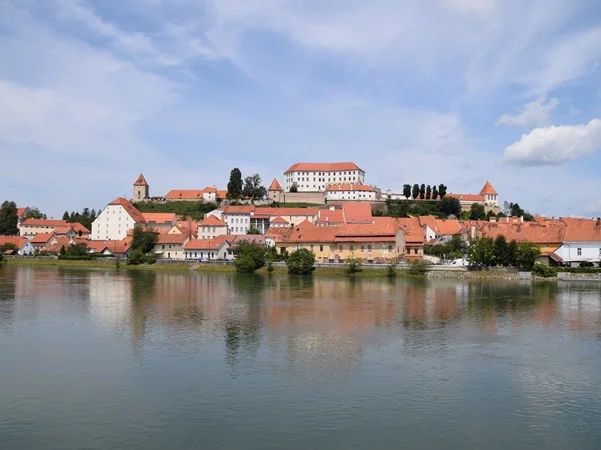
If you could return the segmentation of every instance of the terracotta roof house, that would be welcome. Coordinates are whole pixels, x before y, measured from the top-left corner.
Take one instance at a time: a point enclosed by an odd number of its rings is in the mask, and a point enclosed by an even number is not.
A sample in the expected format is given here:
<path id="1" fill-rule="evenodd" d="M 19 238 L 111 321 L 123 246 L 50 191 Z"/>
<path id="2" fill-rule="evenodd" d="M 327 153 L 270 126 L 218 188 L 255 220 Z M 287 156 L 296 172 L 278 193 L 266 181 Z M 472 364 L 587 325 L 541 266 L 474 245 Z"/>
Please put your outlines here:
<path id="1" fill-rule="evenodd" d="M 566 230 L 562 245 L 555 253 L 561 257 L 563 261 L 572 265 L 577 265 L 580 263 L 601 263 L 601 218 L 594 219 L 576 218 L 564 218 L 560 220 L 566 225 Z"/>
<path id="2" fill-rule="evenodd" d="M 227 225 L 224 221 L 213 215 L 208 215 L 198 224 L 198 237 L 202 239 L 209 239 L 214 238 L 221 235 L 228 235 L 228 229 Z"/>
<path id="3" fill-rule="evenodd" d="M 453 236 L 461 236 L 463 230 L 458 220 L 454 219 L 439 219 L 433 216 L 420 216 L 418 219 L 424 231 L 424 237 L 426 242 L 430 244 L 441 243 L 450 241 Z"/>
<path id="4" fill-rule="evenodd" d="M 219 199 L 225 199 L 227 195 L 227 190 L 219 190 L 214 186 L 209 186 L 202 189 L 175 189 L 168 192 L 163 198 L 167 201 L 198 201 L 215 202 Z"/>
<path id="5" fill-rule="evenodd" d="M 158 258 L 166 259 L 181 260 L 185 259 L 184 247 L 190 240 L 186 234 L 160 234 L 158 237 L 154 247 L 154 251 Z"/>
<path id="6" fill-rule="evenodd" d="M 177 224 L 177 218 L 175 213 L 142 213 L 142 216 L 146 224 L 146 228 L 151 229 L 157 230 L 162 229 L 170 229 Z"/>
<path id="7" fill-rule="evenodd" d="M 233 253 L 231 249 L 231 244 L 227 235 L 221 235 L 211 239 L 197 239 L 189 241 L 188 243 L 184 245 L 184 258 L 190 260 L 208 261 L 209 260 L 229 260 L 233 259 Z"/>
<path id="8" fill-rule="evenodd" d="M 21 256 L 32 255 L 35 251 L 35 249 L 28 239 L 24 237 L 20 236 L 0 236 L 0 248 L 9 244 L 17 248 L 16 253 Z"/>
<path id="9" fill-rule="evenodd" d="M 146 220 L 143 215 L 131 202 L 124 198 L 119 198 L 115 199 L 106 206 L 93 222 L 92 227 L 91 239 L 102 241 L 120 241 L 126 237 L 128 231 L 136 227 L 146 227 Z"/>
<path id="10" fill-rule="evenodd" d="M 281 216 L 277 216 L 277 217 L 271 219 L 270 222 L 270 229 L 276 227 L 274 228 L 283 227 L 289 227 L 289 222 L 282 217 Z"/>
<path id="11" fill-rule="evenodd" d="M 290 192 L 293 187 L 299 192 L 325 192 L 328 185 L 339 183 L 351 183 L 360 185 L 364 183 L 365 172 L 354 163 L 350 162 L 324 163 L 312 163 L 300 162 L 292 165 L 284 174 L 285 180 L 285 191 Z"/>
<path id="12" fill-rule="evenodd" d="M 447 194 L 447 197 L 453 198 L 457 198 L 460 202 L 463 211 L 469 211 L 473 203 L 478 203 L 483 205 L 487 211 L 490 210 L 496 212 L 500 211 L 499 206 L 499 197 L 497 192 L 488 180 L 486 181 L 479 194 L 459 193 L 461 194 L 453 193 Z"/>
<path id="13" fill-rule="evenodd" d="M 319 209 L 317 217 L 315 224 L 318 226 L 336 226 L 341 225 L 345 223 L 345 219 L 344 214 L 342 208 L 332 208 L 325 208 Z"/>
<path id="14" fill-rule="evenodd" d="M 326 187 L 325 195 L 326 201 L 374 201 L 379 199 L 379 191 L 377 188 L 363 184 L 356 184 L 350 183 L 342 184 L 331 184 Z"/>

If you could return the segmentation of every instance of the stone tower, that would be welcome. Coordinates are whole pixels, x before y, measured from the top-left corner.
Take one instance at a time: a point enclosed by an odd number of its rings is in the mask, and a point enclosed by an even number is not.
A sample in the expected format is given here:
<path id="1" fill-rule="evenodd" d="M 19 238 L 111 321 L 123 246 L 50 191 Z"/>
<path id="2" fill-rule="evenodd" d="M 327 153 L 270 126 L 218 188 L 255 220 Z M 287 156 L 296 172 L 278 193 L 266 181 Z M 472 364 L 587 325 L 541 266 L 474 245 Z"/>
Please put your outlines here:
<path id="1" fill-rule="evenodd" d="M 133 188 L 133 198 L 132 196 L 133 202 L 145 201 L 149 199 L 149 186 L 143 174 L 141 173 L 134 183 Z"/>
<path id="2" fill-rule="evenodd" d="M 284 201 L 284 193 L 282 188 L 277 179 L 274 179 L 268 189 L 268 196 L 271 202 L 279 202 Z"/>

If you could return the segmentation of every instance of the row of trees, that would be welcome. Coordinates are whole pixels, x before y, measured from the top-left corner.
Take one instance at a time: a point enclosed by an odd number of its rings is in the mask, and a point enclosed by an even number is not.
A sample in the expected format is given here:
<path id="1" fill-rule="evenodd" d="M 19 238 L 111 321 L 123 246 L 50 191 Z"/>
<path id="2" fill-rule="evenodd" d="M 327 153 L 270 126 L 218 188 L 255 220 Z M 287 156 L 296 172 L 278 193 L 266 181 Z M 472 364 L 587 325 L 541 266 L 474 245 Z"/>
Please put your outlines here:
<path id="1" fill-rule="evenodd" d="M 267 265 L 267 269 L 270 273 L 273 269 L 273 262 L 277 257 L 275 249 L 271 248 L 266 248 L 258 244 L 245 241 L 242 241 L 235 251 L 237 257 L 234 262 L 237 272 L 242 273 L 253 273 Z M 285 261 L 288 269 L 288 273 L 303 275 L 312 273 L 314 269 L 315 258 L 313 253 L 306 249 L 298 249 L 285 256 Z"/>
<path id="2" fill-rule="evenodd" d="M 416 199 L 418 198 L 422 200 L 426 199 L 427 200 L 437 200 L 438 198 L 443 199 L 445 198 L 447 191 L 447 186 L 441 184 L 437 187 L 436 185 L 414 184 L 413 187 L 409 184 L 405 184 L 403 187 L 403 194 L 407 199 L 411 198 Z"/>
<path id="3" fill-rule="evenodd" d="M 468 261 L 472 264 L 479 265 L 487 267 L 492 266 L 511 266 L 529 269 L 533 267 L 541 253 L 539 248 L 534 244 L 530 242 L 517 242 L 515 241 L 507 242 L 505 236 L 500 235 L 495 239 L 488 237 L 483 237 L 470 243 L 467 256 Z"/>
<path id="4" fill-rule="evenodd" d="M 402 218 L 411 216 L 433 215 L 442 218 L 446 218 L 450 216 L 460 217 L 461 213 L 461 204 L 457 198 L 448 197 L 444 197 L 440 202 L 419 202 L 413 203 L 401 200 L 386 200 L 386 215 L 393 217 L 397 217 Z M 374 215 L 381 215 L 384 213 L 374 209 Z"/>
<path id="5" fill-rule="evenodd" d="M 97 214 L 95 209 L 90 209 L 86 207 L 81 212 L 73 212 L 69 213 L 67 210 L 63 215 L 62 220 L 71 223 L 79 223 L 85 227 L 90 230 L 93 222 L 96 218 Z"/>
<path id="6" fill-rule="evenodd" d="M 259 174 L 254 174 L 243 179 L 242 178 L 242 174 L 239 168 L 234 168 L 231 172 L 229 181 L 227 187 L 227 198 L 230 200 L 237 200 L 245 198 L 249 198 L 251 201 L 264 200 L 267 196 L 267 189 L 262 185 L 262 181 Z"/>

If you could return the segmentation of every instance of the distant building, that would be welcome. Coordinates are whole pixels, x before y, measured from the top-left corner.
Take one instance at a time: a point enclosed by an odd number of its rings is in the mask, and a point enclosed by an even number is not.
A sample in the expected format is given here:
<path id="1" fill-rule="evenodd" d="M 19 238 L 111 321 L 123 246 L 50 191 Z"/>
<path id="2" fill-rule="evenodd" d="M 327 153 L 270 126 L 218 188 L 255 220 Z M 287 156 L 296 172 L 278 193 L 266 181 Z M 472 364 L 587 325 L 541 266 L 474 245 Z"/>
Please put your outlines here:
<path id="1" fill-rule="evenodd" d="M 293 164 L 284 174 L 285 180 L 285 192 L 295 191 L 300 192 L 324 192 L 329 184 L 342 183 L 347 183 L 364 184 L 365 172 L 354 163 L 350 162 L 328 163 L 301 163 Z"/>
<path id="2" fill-rule="evenodd" d="M 210 186 L 203 189 L 194 190 L 192 189 L 175 189 L 168 192 L 164 197 L 164 201 L 194 201 L 215 202 L 226 199 L 227 194 L 227 190 L 219 190 L 214 186 Z"/>
<path id="3" fill-rule="evenodd" d="M 560 220 L 566 224 L 566 231 L 562 246 L 554 252 L 562 258 L 564 262 L 575 265 L 582 262 L 589 263 L 601 263 L 601 219 L 568 218 L 564 218 Z"/>
<path id="4" fill-rule="evenodd" d="M 132 196 L 134 202 L 144 201 L 150 198 L 149 193 L 149 186 L 142 172 L 138 177 L 134 183 L 133 188 L 133 198 Z"/>
<path id="5" fill-rule="evenodd" d="M 280 184 L 277 179 L 274 179 L 268 189 L 268 197 L 270 201 L 275 202 L 280 202 L 284 201 L 284 192 Z"/>
<path id="6" fill-rule="evenodd" d="M 329 201 L 334 201 L 338 200 L 343 201 L 375 201 L 379 199 L 379 190 L 374 187 L 362 184 L 355 184 L 351 183 L 343 184 L 330 184 L 326 189 L 325 198 Z"/>
<path id="7" fill-rule="evenodd" d="M 128 231 L 138 226 L 146 226 L 146 221 L 141 212 L 130 203 L 127 199 L 121 198 L 117 198 L 106 206 L 94 221 L 92 225 L 92 230 L 91 239 L 95 240 L 120 241 L 127 237 Z"/>
<path id="8" fill-rule="evenodd" d="M 35 251 L 35 249 L 27 238 L 20 236 L 0 236 L 0 247 L 8 244 L 12 244 L 17 248 L 16 253 L 21 256 L 28 255 L 32 255 Z"/>
<path id="9" fill-rule="evenodd" d="M 89 236 L 90 232 L 88 229 L 79 223 L 70 223 L 62 220 L 48 219 L 26 219 L 21 224 L 19 228 L 20 235 L 30 239 L 34 236 L 41 233 L 53 233 L 58 230 L 58 234 L 68 234 L 68 231 L 71 227 L 77 235 L 84 238 Z"/>
<path id="10" fill-rule="evenodd" d="M 460 194 L 450 193 L 446 195 L 448 197 L 457 198 L 459 201 L 463 211 L 469 211 L 472 205 L 476 203 L 484 206 L 486 211 L 492 211 L 496 213 L 500 212 L 498 194 L 491 184 L 491 183 L 487 181 L 481 190 L 479 194 Z"/>

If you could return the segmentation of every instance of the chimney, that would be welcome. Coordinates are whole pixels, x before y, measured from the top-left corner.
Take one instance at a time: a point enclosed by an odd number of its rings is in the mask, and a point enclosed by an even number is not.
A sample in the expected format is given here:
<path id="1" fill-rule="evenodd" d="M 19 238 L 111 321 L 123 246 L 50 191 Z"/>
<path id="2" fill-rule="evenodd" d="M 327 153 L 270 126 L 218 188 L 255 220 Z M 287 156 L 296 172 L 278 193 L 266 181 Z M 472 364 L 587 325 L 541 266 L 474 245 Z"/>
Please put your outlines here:
<path id="1" fill-rule="evenodd" d="M 601 218 L 598 217 L 596 221 L 596 226 L 597 228 L 601 228 Z"/>
<path id="2" fill-rule="evenodd" d="M 496 218 L 492 216 L 489 218 L 489 222 L 494 223 L 496 222 Z"/>

